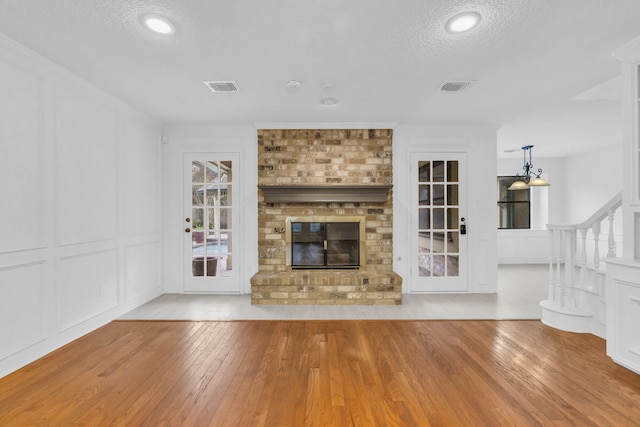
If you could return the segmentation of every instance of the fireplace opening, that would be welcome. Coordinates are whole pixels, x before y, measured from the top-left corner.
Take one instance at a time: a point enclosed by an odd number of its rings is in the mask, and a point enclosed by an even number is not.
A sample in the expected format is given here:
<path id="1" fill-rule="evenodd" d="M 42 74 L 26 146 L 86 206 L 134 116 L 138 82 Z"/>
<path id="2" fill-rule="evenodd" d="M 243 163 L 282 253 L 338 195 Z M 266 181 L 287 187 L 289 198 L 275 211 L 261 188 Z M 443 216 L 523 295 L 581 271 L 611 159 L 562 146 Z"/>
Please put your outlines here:
<path id="1" fill-rule="evenodd" d="M 291 222 L 291 269 L 334 268 L 359 269 L 359 223 L 355 222 Z"/>
<path id="2" fill-rule="evenodd" d="M 289 266 L 293 269 L 360 269 L 360 222 L 351 222 L 341 221 L 337 222 L 301 221 L 289 221 L 291 262 Z"/>

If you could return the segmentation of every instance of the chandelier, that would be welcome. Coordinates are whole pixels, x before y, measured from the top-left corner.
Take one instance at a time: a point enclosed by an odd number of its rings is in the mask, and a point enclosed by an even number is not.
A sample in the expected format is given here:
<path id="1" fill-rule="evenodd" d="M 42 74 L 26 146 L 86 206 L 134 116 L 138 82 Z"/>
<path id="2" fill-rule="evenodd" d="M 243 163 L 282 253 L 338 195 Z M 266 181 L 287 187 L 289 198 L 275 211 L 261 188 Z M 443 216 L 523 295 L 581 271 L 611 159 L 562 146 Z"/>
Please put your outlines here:
<path id="1" fill-rule="evenodd" d="M 533 171 L 533 166 L 531 153 L 533 145 L 522 146 L 524 160 L 523 171 L 522 175 L 516 174 L 517 181 L 514 182 L 507 190 L 524 190 L 534 186 L 548 186 L 550 185 L 548 181 L 541 177 L 542 169 L 538 167 L 537 173 Z M 528 155 L 528 161 L 527 158 L 527 153 Z"/>

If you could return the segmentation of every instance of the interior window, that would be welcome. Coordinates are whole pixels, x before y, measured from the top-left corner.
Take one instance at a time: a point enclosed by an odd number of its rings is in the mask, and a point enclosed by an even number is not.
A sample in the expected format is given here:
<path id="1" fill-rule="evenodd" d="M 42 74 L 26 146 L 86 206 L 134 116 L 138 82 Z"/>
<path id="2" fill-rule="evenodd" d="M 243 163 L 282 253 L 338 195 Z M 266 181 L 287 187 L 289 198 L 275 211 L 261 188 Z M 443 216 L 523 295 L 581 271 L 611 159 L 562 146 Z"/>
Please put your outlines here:
<path id="1" fill-rule="evenodd" d="M 518 179 L 513 176 L 497 176 L 498 198 L 497 204 L 498 210 L 498 229 L 531 229 L 531 198 L 530 189 L 522 190 L 509 191 L 508 187 Z"/>

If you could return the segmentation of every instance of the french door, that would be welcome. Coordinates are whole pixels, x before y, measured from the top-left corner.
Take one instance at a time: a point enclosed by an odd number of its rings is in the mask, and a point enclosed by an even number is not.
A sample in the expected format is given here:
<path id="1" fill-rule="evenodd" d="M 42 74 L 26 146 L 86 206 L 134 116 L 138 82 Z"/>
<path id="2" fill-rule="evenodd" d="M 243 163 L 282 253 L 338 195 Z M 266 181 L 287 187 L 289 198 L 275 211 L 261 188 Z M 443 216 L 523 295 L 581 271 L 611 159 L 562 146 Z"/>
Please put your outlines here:
<path id="1" fill-rule="evenodd" d="M 234 225 L 238 224 L 239 202 L 236 190 L 240 188 L 238 184 L 238 174 L 233 172 L 239 163 L 238 153 L 185 153 L 183 162 L 184 174 L 184 192 L 182 225 L 184 238 L 183 242 L 184 292 L 240 293 L 240 289 L 237 260 L 238 233 Z"/>
<path id="2" fill-rule="evenodd" d="M 410 288 L 411 292 L 464 292 L 468 290 L 467 277 L 466 202 L 467 198 L 466 165 L 466 153 L 412 153 L 411 158 L 412 205 L 411 214 L 411 231 L 412 267 Z"/>

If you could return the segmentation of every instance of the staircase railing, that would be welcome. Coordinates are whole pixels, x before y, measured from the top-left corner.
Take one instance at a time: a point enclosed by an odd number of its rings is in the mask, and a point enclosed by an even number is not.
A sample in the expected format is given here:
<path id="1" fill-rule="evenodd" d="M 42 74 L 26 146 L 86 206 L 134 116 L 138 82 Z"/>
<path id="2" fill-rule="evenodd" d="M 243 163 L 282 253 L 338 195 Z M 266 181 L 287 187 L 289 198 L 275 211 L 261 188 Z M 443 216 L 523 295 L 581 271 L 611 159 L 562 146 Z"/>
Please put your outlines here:
<path id="1" fill-rule="evenodd" d="M 604 299 L 604 265 L 601 261 L 601 247 L 606 242 L 606 257 L 615 257 L 617 246 L 614 230 L 614 221 L 616 212 L 622 204 L 622 193 L 618 193 L 585 221 L 579 224 L 569 225 L 547 225 L 550 235 L 549 290 L 547 304 L 556 308 L 569 311 L 584 311 L 592 313 L 593 307 L 584 307 L 578 291 L 587 291 L 597 294 Z M 602 221 L 608 219 L 608 234 L 605 242 L 601 238 L 601 231 Z M 578 231 L 580 244 L 578 245 Z"/>

